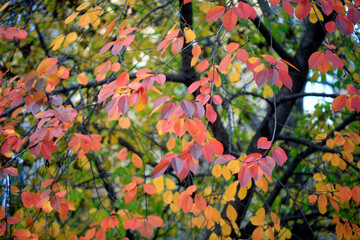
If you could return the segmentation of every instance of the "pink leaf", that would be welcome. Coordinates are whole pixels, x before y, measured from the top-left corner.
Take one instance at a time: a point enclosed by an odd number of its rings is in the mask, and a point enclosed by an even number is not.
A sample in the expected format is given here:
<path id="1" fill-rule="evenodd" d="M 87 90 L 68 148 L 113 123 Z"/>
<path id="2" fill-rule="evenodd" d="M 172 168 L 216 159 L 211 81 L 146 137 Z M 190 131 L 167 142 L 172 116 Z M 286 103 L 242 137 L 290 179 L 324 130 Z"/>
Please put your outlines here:
<path id="1" fill-rule="evenodd" d="M 214 162 L 214 164 L 221 164 L 226 163 L 237 158 L 233 157 L 235 156 L 229 155 L 225 155 L 218 157 Z"/>
<path id="2" fill-rule="evenodd" d="M 246 186 L 250 183 L 251 179 L 250 173 L 247 167 L 246 166 L 242 166 L 238 174 L 238 179 L 241 187 L 245 187 Z"/>

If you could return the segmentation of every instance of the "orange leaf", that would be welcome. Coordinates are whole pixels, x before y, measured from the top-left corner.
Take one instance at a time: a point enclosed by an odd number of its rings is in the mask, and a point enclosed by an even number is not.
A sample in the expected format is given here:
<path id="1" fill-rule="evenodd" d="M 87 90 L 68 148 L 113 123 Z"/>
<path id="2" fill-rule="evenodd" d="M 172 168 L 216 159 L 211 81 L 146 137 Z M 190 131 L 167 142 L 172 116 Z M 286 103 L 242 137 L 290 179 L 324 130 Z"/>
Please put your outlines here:
<path id="1" fill-rule="evenodd" d="M 88 83 L 88 79 L 86 75 L 82 73 L 80 73 L 77 78 L 79 83 L 83 85 L 87 85 Z"/>
<path id="2" fill-rule="evenodd" d="M 140 226 L 139 230 L 141 235 L 145 237 L 145 238 L 149 238 L 153 233 L 153 229 L 152 225 L 148 221 L 144 221 Z"/>
<path id="3" fill-rule="evenodd" d="M 213 105 L 207 104 L 206 105 L 206 118 L 212 123 L 214 123 L 216 121 L 217 117 L 217 115 L 213 107 L 211 106 Z"/>
<path id="4" fill-rule="evenodd" d="M 4 219 L 6 214 L 5 212 L 5 208 L 2 206 L 0 206 L 0 220 Z"/>
<path id="5" fill-rule="evenodd" d="M 65 19 L 65 25 L 71 22 L 78 16 L 79 12 L 76 12 L 70 15 L 70 16 Z"/>
<path id="6" fill-rule="evenodd" d="M 127 118 L 125 117 L 121 117 L 119 120 L 119 126 L 124 129 L 128 129 L 131 125 L 131 121 Z"/>
<path id="7" fill-rule="evenodd" d="M 127 148 L 122 148 L 124 149 L 121 149 L 117 155 L 117 158 L 120 160 L 125 160 L 127 157 L 128 153 Z"/>
<path id="8" fill-rule="evenodd" d="M 96 235 L 97 240 L 105 240 L 106 238 L 106 233 L 102 230 L 104 229 L 99 228 L 101 229 L 97 229 L 99 230 L 97 231 L 95 237 Z"/>
<path id="9" fill-rule="evenodd" d="M 263 236 L 263 234 L 264 232 L 262 227 L 257 227 L 253 232 L 252 234 L 253 240 L 261 240 Z"/>
<path id="10" fill-rule="evenodd" d="M 334 100 L 332 104 L 332 107 L 333 111 L 339 111 L 345 107 L 347 98 L 346 95 L 341 95 L 337 96 Z"/>
<path id="11" fill-rule="evenodd" d="M 154 185 L 150 184 L 144 184 L 143 187 L 144 187 L 144 191 L 147 193 L 151 195 L 152 194 L 156 194 L 156 189 Z"/>
<path id="12" fill-rule="evenodd" d="M 256 213 L 256 216 L 251 217 L 250 220 L 252 224 L 256 226 L 260 226 L 266 224 L 265 217 L 265 210 L 264 208 L 260 208 Z"/>
<path id="13" fill-rule="evenodd" d="M 236 26 L 237 22 L 237 16 L 232 8 L 225 13 L 225 14 L 222 20 L 224 26 L 227 30 L 228 32 L 230 31 Z"/>
<path id="14" fill-rule="evenodd" d="M 309 203 L 312 203 L 317 201 L 317 196 L 315 195 L 309 195 L 308 198 Z"/>
<path id="15" fill-rule="evenodd" d="M 221 6 L 217 6 L 212 8 L 207 12 L 206 19 L 208 21 L 214 21 L 218 19 L 222 16 L 225 11 L 225 7 Z"/>
<path id="16" fill-rule="evenodd" d="M 318 202 L 319 210 L 321 214 L 325 214 L 327 210 L 326 208 L 327 204 L 327 197 L 323 194 L 321 194 L 318 199 Z"/>
<path id="17" fill-rule="evenodd" d="M 356 186 L 355 185 L 352 189 L 352 190 L 351 194 L 354 201 L 358 204 L 359 204 L 360 200 L 360 187 Z"/>
<path id="18" fill-rule="evenodd" d="M 157 216 L 151 215 L 147 217 L 148 221 L 153 225 L 157 227 L 160 227 L 164 225 L 164 223 L 162 219 L 163 218 L 161 218 Z"/>
<path id="19" fill-rule="evenodd" d="M 339 196 L 344 202 L 345 200 L 345 202 L 350 200 L 351 199 L 351 195 L 352 193 L 349 187 L 345 186 L 341 188 L 339 192 Z"/>
<path id="20" fill-rule="evenodd" d="M 194 199 L 196 207 L 201 211 L 204 211 L 206 209 L 207 205 L 207 203 L 203 196 L 199 194 L 196 194 Z"/>
<path id="21" fill-rule="evenodd" d="M 135 167 L 140 168 L 143 166 L 143 162 L 142 160 L 137 154 L 133 153 L 132 156 L 132 163 L 133 163 Z"/>
<path id="22" fill-rule="evenodd" d="M 215 212 L 214 211 L 213 207 L 209 205 L 208 205 L 205 210 L 204 213 L 206 219 L 208 220 L 212 220 L 213 217 Z"/>

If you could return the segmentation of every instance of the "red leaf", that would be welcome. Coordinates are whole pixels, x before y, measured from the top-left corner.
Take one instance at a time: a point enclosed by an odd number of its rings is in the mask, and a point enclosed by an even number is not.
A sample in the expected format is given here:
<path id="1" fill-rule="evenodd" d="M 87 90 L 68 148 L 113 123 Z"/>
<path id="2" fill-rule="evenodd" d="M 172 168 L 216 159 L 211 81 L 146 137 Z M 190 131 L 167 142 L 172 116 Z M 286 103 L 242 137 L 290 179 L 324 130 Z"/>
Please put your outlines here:
<path id="1" fill-rule="evenodd" d="M 356 25 L 360 20 L 360 12 L 358 8 L 352 8 L 348 10 L 347 18 L 352 22 L 352 24 Z"/>
<path id="2" fill-rule="evenodd" d="M 246 50 L 242 49 L 238 49 L 236 53 L 236 57 L 242 62 L 246 62 L 249 58 L 249 56 Z"/>
<path id="3" fill-rule="evenodd" d="M 268 141 L 266 137 L 262 137 L 258 139 L 257 147 L 260 149 L 269 149 L 271 146 L 271 141 Z"/>
<path id="4" fill-rule="evenodd" d="M 161 162 L 157 165 L 155 167 L 153 170 L 152 178 L 156 178 L 162 175 L 167 169 L 170 163 L 170 161 L 163 161 L 165 162 Z"/>
<path id="5" fill-rule="evenodd" d="M 170 98 L 169 96 L 165 96 L 161 97 L 155 100 L 154 102 L 153 109 L 155 109 L 161 106 L 164 102 Z"/>
<path id="6" fill-rule="evenodd" d="M 239 6 L 234 8 L 233 8 L 236 14 L 239 18 L 243 18 L 245 20 L 249 18 L 250 17 L 251 19 L 255 19 L 257 14 L 253 7 L 252 7 L 248 4 L 247 3 L 239 2 Z"/>
<path id="7" fill-rule="evenodd" d="M 325 25 L 325 29 L 328 30 L 326 31 L 330 33 L 335 31 L 336 29 L 336 25 L 334 21 L 329 21 L 331 22 L 327 22 Z"/>
<path id="8" fill-rule="evenodd" d="M 148 221 L 153 225 L 157 227 L 160 227 L 164 225 L 164 223 L 162 219 L 163 218 L 161 218 L 157 216 L 151 215 L 147 217 Z"/>
<path id="9" fill-rule="evenodd" d="M 100 227 L 96 233 L 96 236 L 97 240 L 105 240 L 106 238 L 106 234 Z"/>
<path id="10" fill-rule="evenodd" d="M 197 90 L 200 85 L 200 81 L 196 81 L 192 83 L 188 88 L 188 93 L 192 93 Z"/>
<path id="11" fill-rule="evenodd" d="M 126 86 L 129 82 L 129 74 L 126 72 L 122 72 L 116 79 L 116 85 L 119 87 Z"/>
<path id="12" fill-rule="evenodd" d="M 192 102 L 188 100 L 182 100 L 181 103 L 181 107 L 184 112 L 191 118 L 193 116 L 195 109 L 195 108 Z"/>
<path id="13" fill-rule="evenodd" d="M 140 227 L 141 223 L 140 219 L 137 217 L 136 217 L 132 219 L 128 221 L 127 221 L 124 227 L 126 230 L 129 229 L 133 230 L 134 231 Z"/>
<path id="14" fill-rule="evenodd" d="M 139 230 L 141 235 L 145 237 L 145 238 L 149 238 L 153 233 L 153 229 L 152 224 L 147 221 L 145 221 L 141 223 Z"/>
<path id="15" fill-rule="evenodd" d="M 334 69 L 339 69 L 341 70 L 344 66 L 344 61 L 329 50 L 326 50 L 326 55 L 327 59 L 331 62 L 331 66 L 332 65 Z"/>
<path id="16" fill-rule="evenodd" d="M 281 69 L 280 68 L 278 72 L 279 74 L 279 78 L 282 83 L 291 91 L 292 91 L 292 80 L 290 76 L 287 71 L 285 71 Z"/>
<path id="17" fill-rule="evenodd" d="M 113 41 L 111 42 L 110 42 L 104 45 L 99 52 L 99 55 L 101 55 L 107 51 L 111 47 L 117 42 Z"/>
<path id="18" fill-rule="evenodd" d="M 212 153 L 216 155 L 222 155 L 224 151 L 224 150 L 223 146 L 221 142 L 215 139 L 211 138 L 209 139 L 210 145 L 212 148 Z"/>
<path id="19" fill-rule="evenodd" d="M 335 22 L 340 31 L 344 33 L 351 34 L 353 33 L 353 27 L 352 23 L 348 20 L 346 16 L 337 15 Z"/>
<path id="20" fill-rule="evenodd" d="M 209 64 L 207 60 L 202 60 L 198 65 L 197 67 L 200 72 L 206 70 L 209 66 Z"/>
<path id="21" fill-rule="evenodd" d="M 171 163 L 172 167 L 177 175 L 179 175 L 182 170 L 184 165 L 182 160 L 180 158 L 176 157 L 172 159 L 171 158 Z"/>
<path id="22" fill-rule="evenodd" d="M 279 4 L 280 2 L 280 0 L 270 0 L 270 4 L 273 6 L 275 6 Z"/>
<path id="23" fill-rule="evenodd" d="M 214 21 L 218 19 L 222 16 L 225 11 L 225 7 L 221 6 L 217 6 L 212 8 L 207 12 L 206 19 L 208 21 Z"/>
<path id="24" fill-rule="evenodd" d="M 233 157 L 235 156 L 229 155 L 225 155 L 218 157 L 214 162 L 214 164 L 221 164 L 226 163 L 237 158 Z"/>
<path id="25" fill-rule="evenodd" d="M 150 184 L 144 184 L 143 186 L 144 190 L 146 193 L 151 195 L 152 194 L 156 194 L 156 189 L 154 185 Z"/>
<path id="26" fill-rule="evenodd" d="M 334 100 L 332 104 L 332 107 L 333 111 L 339 111 L 344 108 L 346 104 L 347 96 L 345 95 L 340 95 L 338 96 L 334 99 Z"/>
<path id="27" fill-rule="evenodd" d="M 13 167 L 10 167 L 6 168 L 6 170 L 8 173 L 10 175 L 16 177 L 14 176 L 18 176 L 18 169 Z"/>
<path id="28" fill-rule="evenodd" d="M 184 38 L 182 37 L 180 37 L 176 39 L 172 44 L 172 45 L 171 49 L 173 53 L 177 53 L 178 52 L 182 49 L 184 41 Z"/>
<path id="29" fill-rule="evenodd" d="M 278 147 L 274 148 L 276 149 L 272 149 L 272 156 L 275 161 L 281 166 L 287 161 L 287 156 L 285 152 L 282 148 Z"/>
<path id="30" fill-rule="evenodd" d="M 246 186 L 250 183 L 251 179 L 250 173 L 247 167 L 246 166 L 242 166 L 238 174 L 238 179 L 241 187 L 245 187 Z"/>
<path id="31" fill-rule="evenodd" d="M 222 20 L 222 22 L 224 26 L 227 30 L 228 32 L 230 31 L 236 26 L 237 22 L 237 16 L 233 10 L 231 9 L 225 13 L 225 14 Z M 219 71 L 221 72 L 220 69 Z"/>
<path id="32" fill-rule="evenodd" d="M 314 52 L 310 57 L 308 61 L 309 67 L 310 70 L 318 67 L 321 65 L 326 57 L 324 53 L 317 51 L 319 52 Z"/>
<path id="33" fill-rule="evenodd" d="M 312 5 L 309 0 L 301 0 L 301 1 L 297 6 L 295 9 L 295 16 L 300 20 L 308 16 L 310 12 Z"/>
<path id="34" fill-rule="evenodd" d="M 213 97 L 212 98 L 214 103 L 218 105 L 221 105 L 222 103 L 222 97 L 219 95 L 213 95 Z"/>
<path id="35" fill-rule="evenodd" d="M 164 84 L 166 80 L 166 76 L 163 74 L 158 74 L 154 76 L 154 78 L 155 82 L 161 85 L 162 85 Z"/>
<path id="36" fill-rule="evenodd" d="M 162 108 L 161 113 L 161 119 L 166 119 L 171 116 L 175 108 L 175 103 L 171 102 L 168 103 Z"/>
<path id="37" fill-rule="evenodd" d="M 196 194 L 194 200 L 196 207 L 201 211 L 205 211 L 206 207 L 207 207 L 207 203 L 203 196 L 199 194 Z"/>
<path id="38" fill-rule="evenodd" d="M 118 106 L 120 111 L 124 116 L 129 109 L 130 105 L 130 103 L 129 96 L 125 95 L 124 95 L 119 98 Z"/>
<path id="39" fill-rule="evenodd" d="M 194 114 L 196 118 L 201 119 L 205 113 L 205 110 L 203 106 L 200 102 L 195 102 L 194 104 L 195 110 Z"/>
<path id="40" fill-rule="evenodd" d="M 222 60 L 219 65 L 219 69 L 218 67 L 219 72 L 222 72 L 226 71 L 231 62 L 231 54 L 229 54 L 225 56 Z"/>
<path id="41" fill-rule="evenodd" d="M 233 43 L 229 43 L 226 47 L 226 50 L 230 53 L 231 53 L 238 49 L 239 48 L 239 44 L 237 43 L 231 42 Z"/>
<path id="42" fill-rule="evenodd" d="M 202 146 L 198 144 L 194 143 L 195 144 L 190 145 L 189 149 L 189 153 L 197 160 L 199 159 L 202 153 Z"/>
<path id="43" fill-rule="evenodd" d="M 104 86 L 104 88 L 99 92 L 98 99 L 98 103 L 102 102 L 114 94 L 114 91 L 116 87 L 115 84 L 115 82 L 111 82 L 113 83 L 110 83 Z"/>
<path id="44" fill-rule="evenodd" d="M 212 123 L 214 123 L 216 121 L 217 117 L 217 115 L 213 108 L 210 104 L 207 104 L 206 107 L 206 118 Z"/>

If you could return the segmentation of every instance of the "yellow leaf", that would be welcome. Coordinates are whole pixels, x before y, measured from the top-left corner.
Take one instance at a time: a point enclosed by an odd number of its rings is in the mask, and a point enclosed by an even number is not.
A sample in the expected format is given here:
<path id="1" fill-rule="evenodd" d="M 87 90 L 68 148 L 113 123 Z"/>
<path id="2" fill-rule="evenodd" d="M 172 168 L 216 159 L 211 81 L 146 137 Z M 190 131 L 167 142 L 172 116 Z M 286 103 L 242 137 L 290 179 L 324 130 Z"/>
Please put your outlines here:
<path id="1" fill-rule="evenodd" d="M 286 228 L 282 228 L 279 233 L 278 236 L 279 236 L 279 240 L 281 240 L 290 239 L 292 235 L 290 231 L 291 230 L 289 230 Z"/>
<path id="2" fill-rule="evenodd" d="M 324 181 L 326 178 L 327 177 L 323 174 L 321 173 L 317 173 L 313 175 L 313 179 L 316 181 Z"/>
<path id="3" fill-rule="evenodd" d="M 58 49 L 61 45 L 65 37 L 64 35 L 61 35 L 55 39 L 51 44 L 50 47 L 52 47 L 52 51 L 53 49 L 54 51 Z"/>
<path id="4" fill-rule="evenodd" d="M 76 11 L 81 11 L 87 8 L 90 4 L 90 2 L 85 2 L 83 3 L 76 8 Z"/>
<path id="5" fill-rule="evenodd" d="M 72 32 L 66 36 L 64 44 L 64 47 L 68 47 L 66 46 L 77 39 L 77 34 L 76 32 Z"/>
<path id="6" fill-rule="evenodd" d="M 235 174 L 239 172 L 240 171 L 240 167 L 241 167 L 240 161 L 236 160 L 234 160 L 230 161 L 227 165 L 227 166 L 230 170 L 233 173 L 231 174 Z"/>
<path id="7" fill-rule="evenodd" d="M 230 204 L 229 203 L 226 211 L 226 215 L 229 219 L 230 221 L 235 222 L 237 218 L 237 213 L 234 207 Z"/>
<path id="8" fill-rule="evenodd" d="M 243 72 L 240 64 L 238 61 L 235 61 L 234 65 L 236 73 L 239 75 L 241 75 L 239 74 Z"/>
<path id="9" fill-rule="evenodd" d="M 78 16 L 79 12 L 76 12 L 70 15 L 70 16 L 66 18 L 64 24 L 65 22 L 65 25 L 71 22 Z"/>
<path id="10" fill-rule="evenodd" d="M 172 137 L 167 141 L 166 146 L 168 150 L 172 150 L 175 146 L 175 139 L 176 138 Z"/>
<path id="11" fill-rule="evenodd" d="M 173 195 L 171 191 L 166 191 L 163 196 L 163 199 L 164 203 L 169 204 L 171 203 L 173 199 Z"/>
<path id="12" fill-rule="evenodd" d="M 196 35 L 191 28 L 186 27 L 184 30 L 186 41 L 186 43 L 188 43 L 196 39 Z"/>
<path id="13" fill-rule="evenodd" d="M 327 134 L 325 133 L 320 133 L 322 134 L 318 134 L 315 138 L 316 142 L 321 142 L 323 140 L 327 137 Z"/>
<path id="14" fill-rule="evenodd" d="M 226 188 L 224 195 L 225 196 L 227 201 L 235 200 L 234 199 L 236 193 L 237 187 L 237 186 L 239 182 L 237 181 L 235 181 Z"/>
<path id="15" fill-rule="evenodd" d="M 86 13 L 82 15 L 79 20 L 79 24 L 82 28 L 83 27 L 87 26 L 90 22 L 90 18 L 88 13 Z"/>
<path id="16" fill-rule="evenodd" d="M 230 84 L 233 85 L 240 80 L 240 75 L 236 73 L 230 72 Z"/>
<path id="17" fill-rule="evenodd" d="M 227 166 L 223 166 L 222 170 L 222 174 L 224 178 L 226 181 L 230 180 L 230 179 L 232 175 L 230 171 Z"/>
<path id="18" fill-rule="evenodd" d="M 50 227 L 49 232 L 49 233 L 52 238 L 56 238 L 59 233 L 60 233 L 60 229 L 59 225 L 55 220 Z"/>
<path id="19" fill-rule="evenodd" d="M 248 188 L 246 187 L 242 188 L 241 187 L 238 193 L 238 196 L 240 200 L 242 200 L 246 197 Z"/>
<path id="20" fill-rule="evenodd" d="M 315 24 L 318 20 L 323 21 L 324 21 L 323 15 L 321 13 L 318 8 L 314 5 L 313 5 L 310 11 L 309 19 L 311 23 Z"/>
<path id="21" fill-rule="evenodd" d="M 220 165 L 218 164 L 217 164 L 213 167 L 212 171 L 212 175 L 216 178 L 220 177 L 222 173 L 222 170 Z"/>
<path id="22" fill-rule="evenodd" d="M 273 95 L 273 91 L 272 88 L 268 85 L 270 84 L 266 84 L 265 87 L 263 94 L 263 97 L 266 99 L 268 97 L 272 98 L 274 94 Z"/>
<path id="23" fill-rule="evenodd" d="M 9 5 L 11 1 L 6 2 L 0 9 L 0 13 L 1 12 Z"/>
<path id="24" fill-rule="evenodd" d="M 164 187 L 164 182 L 163 175 L 160 175 L 162 176 L 153 179 L 153 182 L 156 188 L 157 193 L 159 194 L 163 191 Z"/>
<path id="25" fill-rule="evenodd" d="M 167 178 L 166 177 L 165 184 L 167 189 L 171 189 L 171 190 L 175 189 L 176 185 L 171 179 Z"/>

